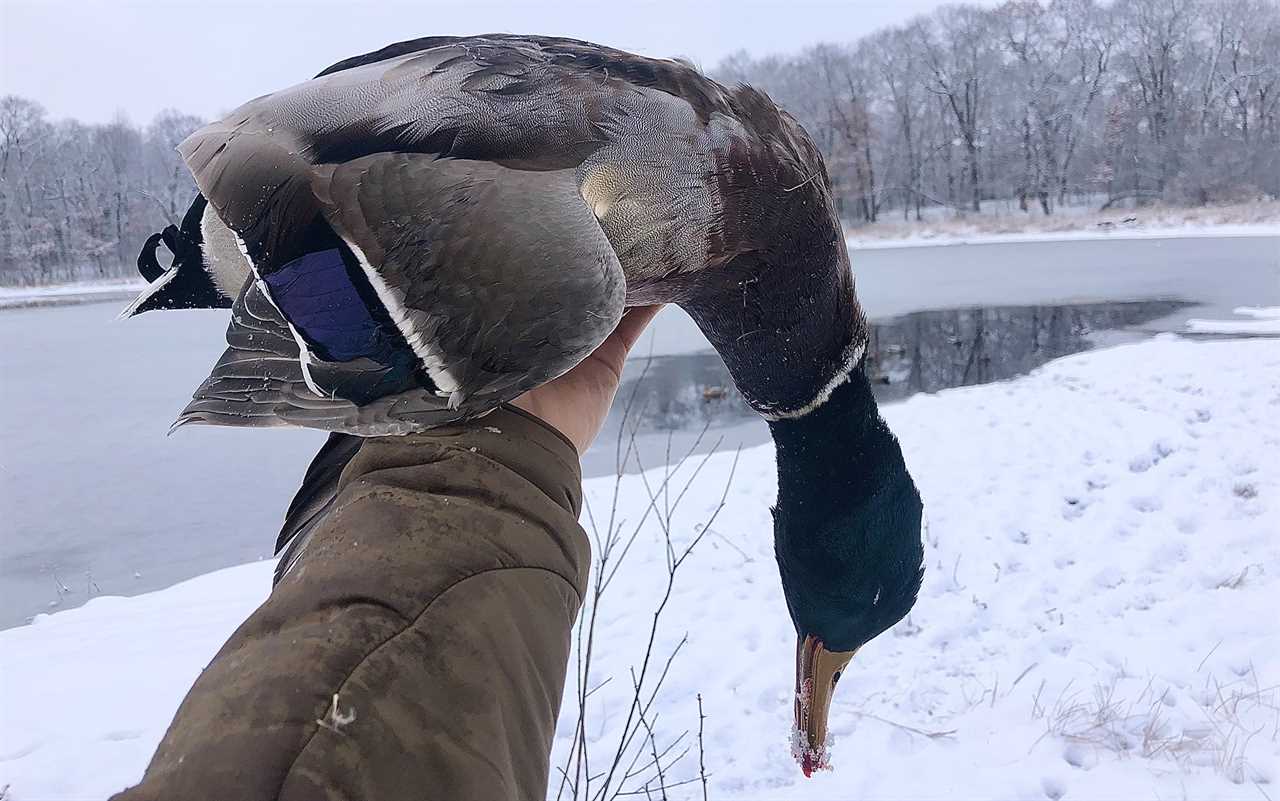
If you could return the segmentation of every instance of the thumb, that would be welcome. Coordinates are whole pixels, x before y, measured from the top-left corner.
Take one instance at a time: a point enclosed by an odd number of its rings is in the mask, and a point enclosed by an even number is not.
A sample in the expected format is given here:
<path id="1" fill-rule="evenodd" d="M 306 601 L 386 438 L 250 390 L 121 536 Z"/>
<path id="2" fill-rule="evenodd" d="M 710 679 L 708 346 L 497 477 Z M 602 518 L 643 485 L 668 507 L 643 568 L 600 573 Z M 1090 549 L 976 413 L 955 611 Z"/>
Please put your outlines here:
<path id="1" fill-rule="evenodd" d="M 610 337 L 618 339 L 622 347 L 624 357 L 634 346 L 651 320 L 664 307 L 660 304 L 647 306 L 634 307 L 626 311 Z"/>
<path id="2" fill-rule="evenodd" d="M 649 322 L 663 306 L 655 305 L 653 306 L 635 307 L 626 311 L 613 331 L 589 356 L 587 360 L 606 366 L 614 375 L 615 381 L 619 379 L 628 353 L 638 340 Z"/>

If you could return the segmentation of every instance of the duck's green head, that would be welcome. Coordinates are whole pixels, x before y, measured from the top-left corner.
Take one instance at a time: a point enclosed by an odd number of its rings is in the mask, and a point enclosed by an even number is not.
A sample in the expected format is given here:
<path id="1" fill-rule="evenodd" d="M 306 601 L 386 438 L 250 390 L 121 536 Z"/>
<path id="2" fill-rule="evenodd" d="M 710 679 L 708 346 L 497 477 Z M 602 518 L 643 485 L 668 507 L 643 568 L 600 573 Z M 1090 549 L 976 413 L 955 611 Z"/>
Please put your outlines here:
<path id="1" fill-rule="evenodd" d="M 921 499 L 905 465 L 899 444 L 879 415 L 863 370 L 856 367 L 823 404 L 802 416 L 770 421 L 778 453 L 779 495 L 775 511 L 775 549 L 785 596 L 797 633 L 795 753 L 806 774 L 827 766 L 826 735 L 829 709 L 835 685 L 858 649 L 905 617 L 915 603 L 921 585 L 923 556 Z"/>

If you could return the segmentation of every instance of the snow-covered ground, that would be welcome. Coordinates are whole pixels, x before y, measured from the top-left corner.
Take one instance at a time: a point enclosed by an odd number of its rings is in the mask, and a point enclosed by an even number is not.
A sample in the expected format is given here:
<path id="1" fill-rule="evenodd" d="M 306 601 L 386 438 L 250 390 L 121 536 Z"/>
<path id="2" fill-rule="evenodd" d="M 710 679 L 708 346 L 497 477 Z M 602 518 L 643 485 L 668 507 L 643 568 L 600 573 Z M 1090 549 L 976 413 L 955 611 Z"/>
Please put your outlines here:
<path id="1" fill-rule="evenodd" d="M 136 292 L 140 292 L 147 284 L 139 278 L 133 278 L 35 286 L 0 286 L 0 308 L 17 307 L 60 301 L 69 301 Z"/>
<path id="2" fill-rule="evenodd" d="M 1248 223 L 1207 226 L 1193 225 L 1115 226 L 1057 230 L 1037 230 L 986 232 L 965 227 L 908 229 L 901 235 L 886 235 L 882 232 L 856 232 L 846 239 L 853 250 L 869 250 L 913 247 L 970 245 L 1024 242 L 1053 242 L 1089 240 L 1178 239 L 1197 238 L 1280 237 L 1280 223 Z"/>
<path id="3" fill-rule="evenodd" d="M 1198 333 L 1260 335 L 1280 335 L 1280 307 L 1239 307 L 1233 310 L 1236 319 L 1214 320 L 1194 318 L 1187 321 L 1187 330 Z"/>
<path id="4" fill-rule="evenodd" d="M 950 244 L 977 244 L 1105 239 L 1148 239 L 1253 236 L 1280 236 L 1280 201 L 1261 201 L 1192 208 L 1156 205 L 1135 209 L 1118 208 L 1098 211 L 1105 198 L 1099 195 L 1072 205 L 1059 206 L 1052 215 L 1045 216 L 1037 210 L 1019 211 L 1013 202 L 985 201 L 982 212 L 956 211 L 941 206 L 923 210 L 922 220 L 901 220 L 900 212 L 882 213 L 878 222 L 868 225 L 850 225 L 850 245 L 856 248 L 872 249 Z"/>
<path id="5" fill-rule="evenodd" d="M 1164 335 L 1150 341 L 1064 358 L 1016 381 L 920 396 L 885 409 L 924 496 L 929 520 L 926 585 L 911 617 L 863 649 L 840 685 L 833 710 L 834 769 L 806 781 L 788 756 L 794 640 L 772 559 L 769 506 L 775 489 L 770 447 L 741 452 L 723 511 L 677 574 L 655 651 L 662 660 L 686 634 L 651 715 L 660 749 L 682 733 L 692 751 L 666 772 L 669 783 L 697 776 L 698 694 L 705 712 L 704 747 L 711 797 L 720 799 L 913 798 L 1274 799 L 1280 775 L 1280 633 L 1274 618 L 1280 575 L 1280 345 L 1273 340 L 1195 341 Z M 268 592 L 271 563 L 260 562 L 203 576 L 135 599 L 105 598 L 0 633 L 0 784 L 14 801 L 98 799 L 138 778 L 185 690 L 220 644 Z M 590 699 L 588 728 L 595 767 L 613 747 L 630 699 L 630 667 L 639 665 L 651 616 L 666 579 L 665 543 L 651 513 L 601 606 L 591 687 L 612 676 Z M 733 454 L 717 454 L 704 466 L 671 516 L 677 548 L 710 517 L 728 480 Z M 618 513 L 628 534 L 666 474 L 661 469 L 621 479 Z M 591 514 L 602 525 L 612 500 L 613 478 L 588 481 Z M 562 716 L 557 760 L 570 743 L 575 709 L 570 699 Z M 672 502 L 697 463 L 694 458 L 671 480 Z M 671 798 L 703 797 L 697 783 L 672 789 Z"/>

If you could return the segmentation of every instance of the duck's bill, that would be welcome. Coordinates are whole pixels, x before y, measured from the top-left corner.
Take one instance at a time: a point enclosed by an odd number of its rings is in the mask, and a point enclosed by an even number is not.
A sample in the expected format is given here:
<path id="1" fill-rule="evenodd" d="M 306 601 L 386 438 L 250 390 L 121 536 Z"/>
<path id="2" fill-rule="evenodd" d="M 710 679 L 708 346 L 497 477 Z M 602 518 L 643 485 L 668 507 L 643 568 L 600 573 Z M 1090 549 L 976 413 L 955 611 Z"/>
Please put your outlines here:
<path id="1" fill-rule="evenodd" d="M 792 742 L 792 751 L 807 778 L 816 771 L 830 769 L 827 738 L 828 718 L 834 688 L 844 669 L 857 651 L 834 652 L 827 650 L 816 637 L 801 634 L 798 638 L 797 649 L 795 710 L 795 726 Z"/>

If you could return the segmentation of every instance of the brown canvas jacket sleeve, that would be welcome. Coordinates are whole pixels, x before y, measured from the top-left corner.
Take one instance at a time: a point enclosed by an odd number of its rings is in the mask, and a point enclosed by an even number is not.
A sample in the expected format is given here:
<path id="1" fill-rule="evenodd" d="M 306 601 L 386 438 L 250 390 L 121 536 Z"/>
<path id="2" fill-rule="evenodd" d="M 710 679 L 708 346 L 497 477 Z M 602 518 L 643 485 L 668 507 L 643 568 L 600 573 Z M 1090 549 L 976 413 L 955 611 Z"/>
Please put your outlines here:
<path id="1" fill-rule="evenodd" d="M 292 801 L 434 799 L 543 799 L 548 781 L 548 758 L 564 683 L 571 633 L 589 570 L 589 544 L 577 520 L 581 499 L 579 464 L 573 446 L 556 432 L 518 410 L 504 408 L 476 422 L 423 434 L 367 440 L 342 473 L 335 502 L 316 527 L 294 567 L 216 655 L 188 693 L 139 785 L 114 797 L 117 801 L 231 799 Z"/>

